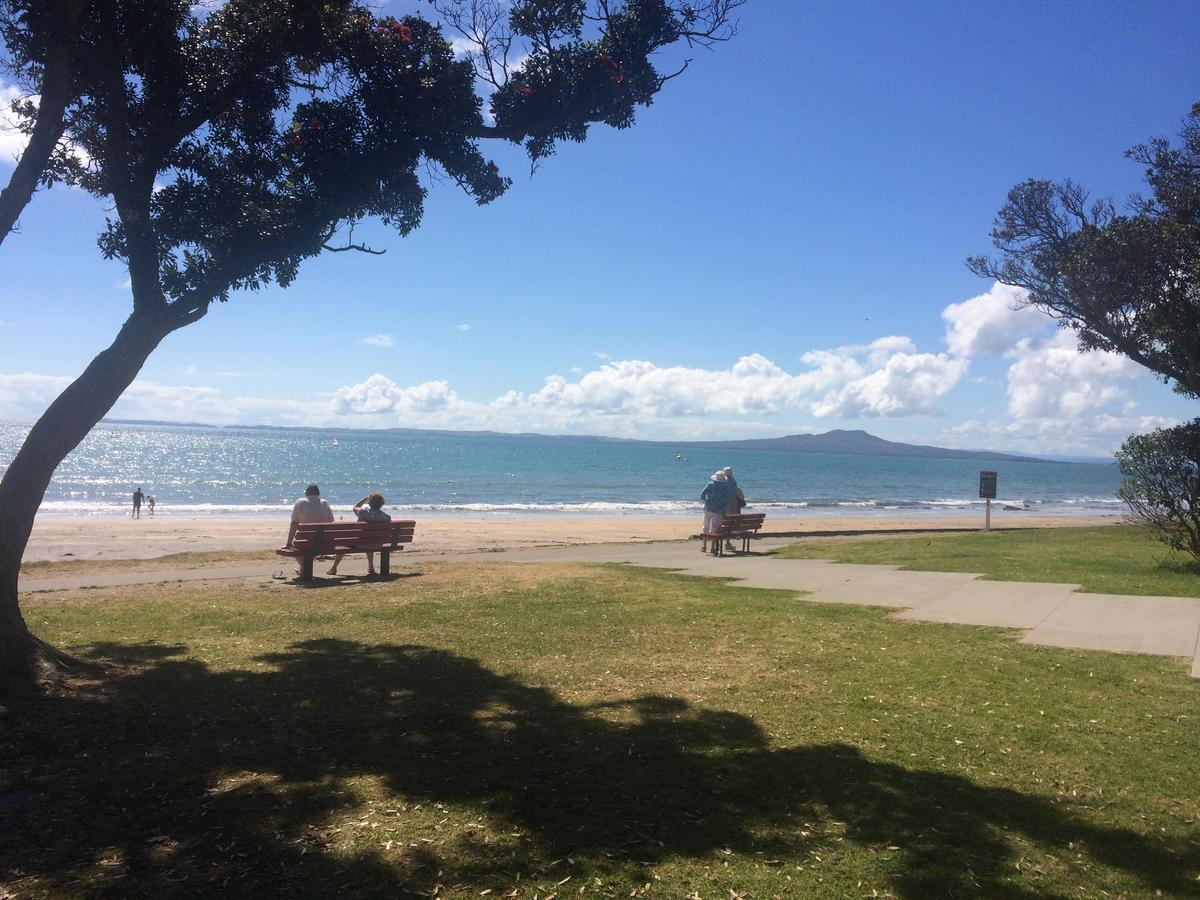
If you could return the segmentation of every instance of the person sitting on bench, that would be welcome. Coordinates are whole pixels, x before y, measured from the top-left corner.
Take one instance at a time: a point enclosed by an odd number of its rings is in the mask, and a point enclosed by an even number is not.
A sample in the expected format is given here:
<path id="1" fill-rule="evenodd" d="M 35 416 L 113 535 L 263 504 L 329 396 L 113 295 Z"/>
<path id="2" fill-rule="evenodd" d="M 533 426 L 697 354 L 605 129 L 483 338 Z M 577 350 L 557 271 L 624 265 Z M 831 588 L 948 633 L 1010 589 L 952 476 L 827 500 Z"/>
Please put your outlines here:
<path id="1" fill-rule="evenodd" d="M 386 500 L 380 492 L 373 492 L 354 504 L 353 508 L 359 521 L 364 522 L 391 522 L 391 516 L 381 510 Z M 328 571 L 328 575 L 338 575 L 338 567 L 345 554 L 337 554 L 333 565 Z M 368 575 L 376 575 L 373 552 L 367 552 Z"/>
<path id="2" fill-rule="evenodd" d="M 726 466 L 721 470 L 725 473 L 731 494 L 730 505 L 725 515 L 740 515 L 742 510 L 746 505 L 744 491 L 738 486 L 732 467 Z M 731 540 L 727 537 L 725 550 L 735 551 L 735 547 Z"/>
<path id="3" fill-rule="evenodd" d="M 719 534 L 722 521 L 730 506 L 732 495 L 728 483 L 728 477 L 723 470 L 717 470 L 711 477 L 710 481 L 702 491 L 700 496 L 704 503 L 704 516 L 701 535 Z M 718 555 L 719 537 L 713 539 L 711 554 Z M 702 552 L 704 552 L 704 546 L 702 541 Z"/>
<path id="4" fill-rule="evenodd" d="M 313 523 L 331 523 L 335 520 L 333 513 L 328 503 L 320 497 L 320 491 L 317 484 L 309 484 L 305 492 L 305 497 L 298 499 L 295 503 L 292 510 L 290 527 L 285 546 L 292 546 L 298 525 Z"/>

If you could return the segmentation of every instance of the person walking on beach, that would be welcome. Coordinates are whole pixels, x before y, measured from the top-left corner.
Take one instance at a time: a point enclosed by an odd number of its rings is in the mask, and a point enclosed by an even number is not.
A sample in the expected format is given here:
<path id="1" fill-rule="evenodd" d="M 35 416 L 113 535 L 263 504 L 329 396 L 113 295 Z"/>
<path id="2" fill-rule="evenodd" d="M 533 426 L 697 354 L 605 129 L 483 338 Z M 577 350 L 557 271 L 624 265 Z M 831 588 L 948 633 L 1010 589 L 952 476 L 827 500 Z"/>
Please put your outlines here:
<path id="1" fill-rule="evenodd" d="M 155 510 L 156 500 L 153 495 L 146 495 L 146 502 L 149 514 L 153 516 Z"/>
<path id="2" fill-rule="evenodd" d="M 356 502 L 353 508 L 359 521 L 375 523 L 392 521 L 390 515 L 381 510 L 386 500 L 380 492 L 373 492 Z M 368 574 L 372 576 L 376 574 L 374 563 L 374 553 L 369 551 L 366 553 L 368 565 Z M 338 567 L 345 554 L 337 554 L 333 565 L 328 571 L 328 575 L 338 575 Z"/>
<path id="3" fill-rule="evenodd" d="M 742 508 L 746 505 L 745 496 L 742 490 L 736 482 L 732 468 L 727 466 L 722 469 L 726 476 L 731 495 L 730 502 L 726 515 L 740 515 Z M 725 549 L 732 552 L 737 550 L 731 541 L 727 539 Z"/>
<path id="4" fill-rule="evenodd" d="M 135 491 L 132 496 L 133 509 L 131 515 L 132 518 L 140 519 L 140 511 L 145 496 L 140 486 Z"/>
<path id="5" fill-rule="evenodd" d="M 328 503 L 320 497 L 319 487 L 314 483 L 307 486 L 305 496 L 297 500 L 293 507 L 289 532 L 287 537 L 286 546 L 292 546 L 298 524 L 323 523 L 330 523 L 334 521 L 334 515 Z"/>
<path id="6" fill-rule="evenodd" d="M 704 513 L 702 535 L 718 534 L 724 517 L 730 506 L 731 493 L 728 478 L 723 470 L 718 470 L 711 476 L 710 481 L 702 491 L 700 496 L 704 503 Z M 718 555 L 720 537 L 712 539 L 711 555 Z M 706 541 L 702 539 L 702 552 L 705 552 Z"/>

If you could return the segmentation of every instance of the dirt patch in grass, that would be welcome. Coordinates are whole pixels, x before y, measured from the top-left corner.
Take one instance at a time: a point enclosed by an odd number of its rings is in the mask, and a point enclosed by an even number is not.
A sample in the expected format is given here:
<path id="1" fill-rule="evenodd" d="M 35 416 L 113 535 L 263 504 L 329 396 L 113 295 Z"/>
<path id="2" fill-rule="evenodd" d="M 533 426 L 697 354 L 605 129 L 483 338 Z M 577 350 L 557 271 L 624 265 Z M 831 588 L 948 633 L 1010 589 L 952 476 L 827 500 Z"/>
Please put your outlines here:
<path id="1" fill-rule="evenodd" d="M 22 563 L 21 577 L 41 579 L 46 578 L 172 570 L 191 570 L 223 566 L 240 565 L 259 562 L 278 565 L 283 558 L 269 551 L 216 551 L 212 552 L 186 552 L 145 559 L 125 560 L 86 560 L 38 561 Z"/>

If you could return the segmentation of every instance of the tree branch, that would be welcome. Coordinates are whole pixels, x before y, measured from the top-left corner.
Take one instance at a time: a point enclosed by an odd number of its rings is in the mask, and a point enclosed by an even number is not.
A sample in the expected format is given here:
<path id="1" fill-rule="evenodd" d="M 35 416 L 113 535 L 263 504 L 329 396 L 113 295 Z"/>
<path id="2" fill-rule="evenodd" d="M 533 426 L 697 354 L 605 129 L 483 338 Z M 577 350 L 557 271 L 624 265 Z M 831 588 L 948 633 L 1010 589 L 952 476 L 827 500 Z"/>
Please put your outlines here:
<path id="1" fill-rule="evenodd" d="M 78 24 L 88 0 L 69 0 L 62 12 L 61 33 L 66 36 L 51 47 L 44 62 L 38 111 L 29 141 L 0 197 L 0 243 L 15 230 L 18 218 L 30 201 L 65 130 L 65 111 L 73 96 L 73 77 L 72 52 Z"/>

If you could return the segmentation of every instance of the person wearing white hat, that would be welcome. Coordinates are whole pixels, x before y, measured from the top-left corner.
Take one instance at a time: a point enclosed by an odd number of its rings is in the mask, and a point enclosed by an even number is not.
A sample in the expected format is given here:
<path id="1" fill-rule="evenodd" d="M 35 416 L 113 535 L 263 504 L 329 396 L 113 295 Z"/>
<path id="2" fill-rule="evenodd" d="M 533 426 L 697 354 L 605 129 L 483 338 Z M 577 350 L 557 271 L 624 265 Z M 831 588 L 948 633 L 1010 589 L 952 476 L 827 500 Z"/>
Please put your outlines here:
<path id="1" fill-rule="evenodd" d="M 711 476 L 710 481 L 702 491 L 700 496 L 704 503 L 704 514 L 702 535 L 719 534 L 722 521 L 730 505 L 732 495 L 729 488 L 729 481 L 724 471 L 718 470 Z M 719 537 L 712 541 L 711 553 L 717 556 L 719 549 Z M 705 552 L 705 541 L 702 540 L 702 552 Z"/>
<path id="2" fill-rule="evenodd" d="M 740 515 L 742 507 L 746 505 L 745 496 L 735 479 L 733 469 L 727 465 L 722 470 L 726 476 L 730 492 L 730 503 L 725 515 Z M 732 542 L 726 539 L 726 551 L 737 551 Z"/>

